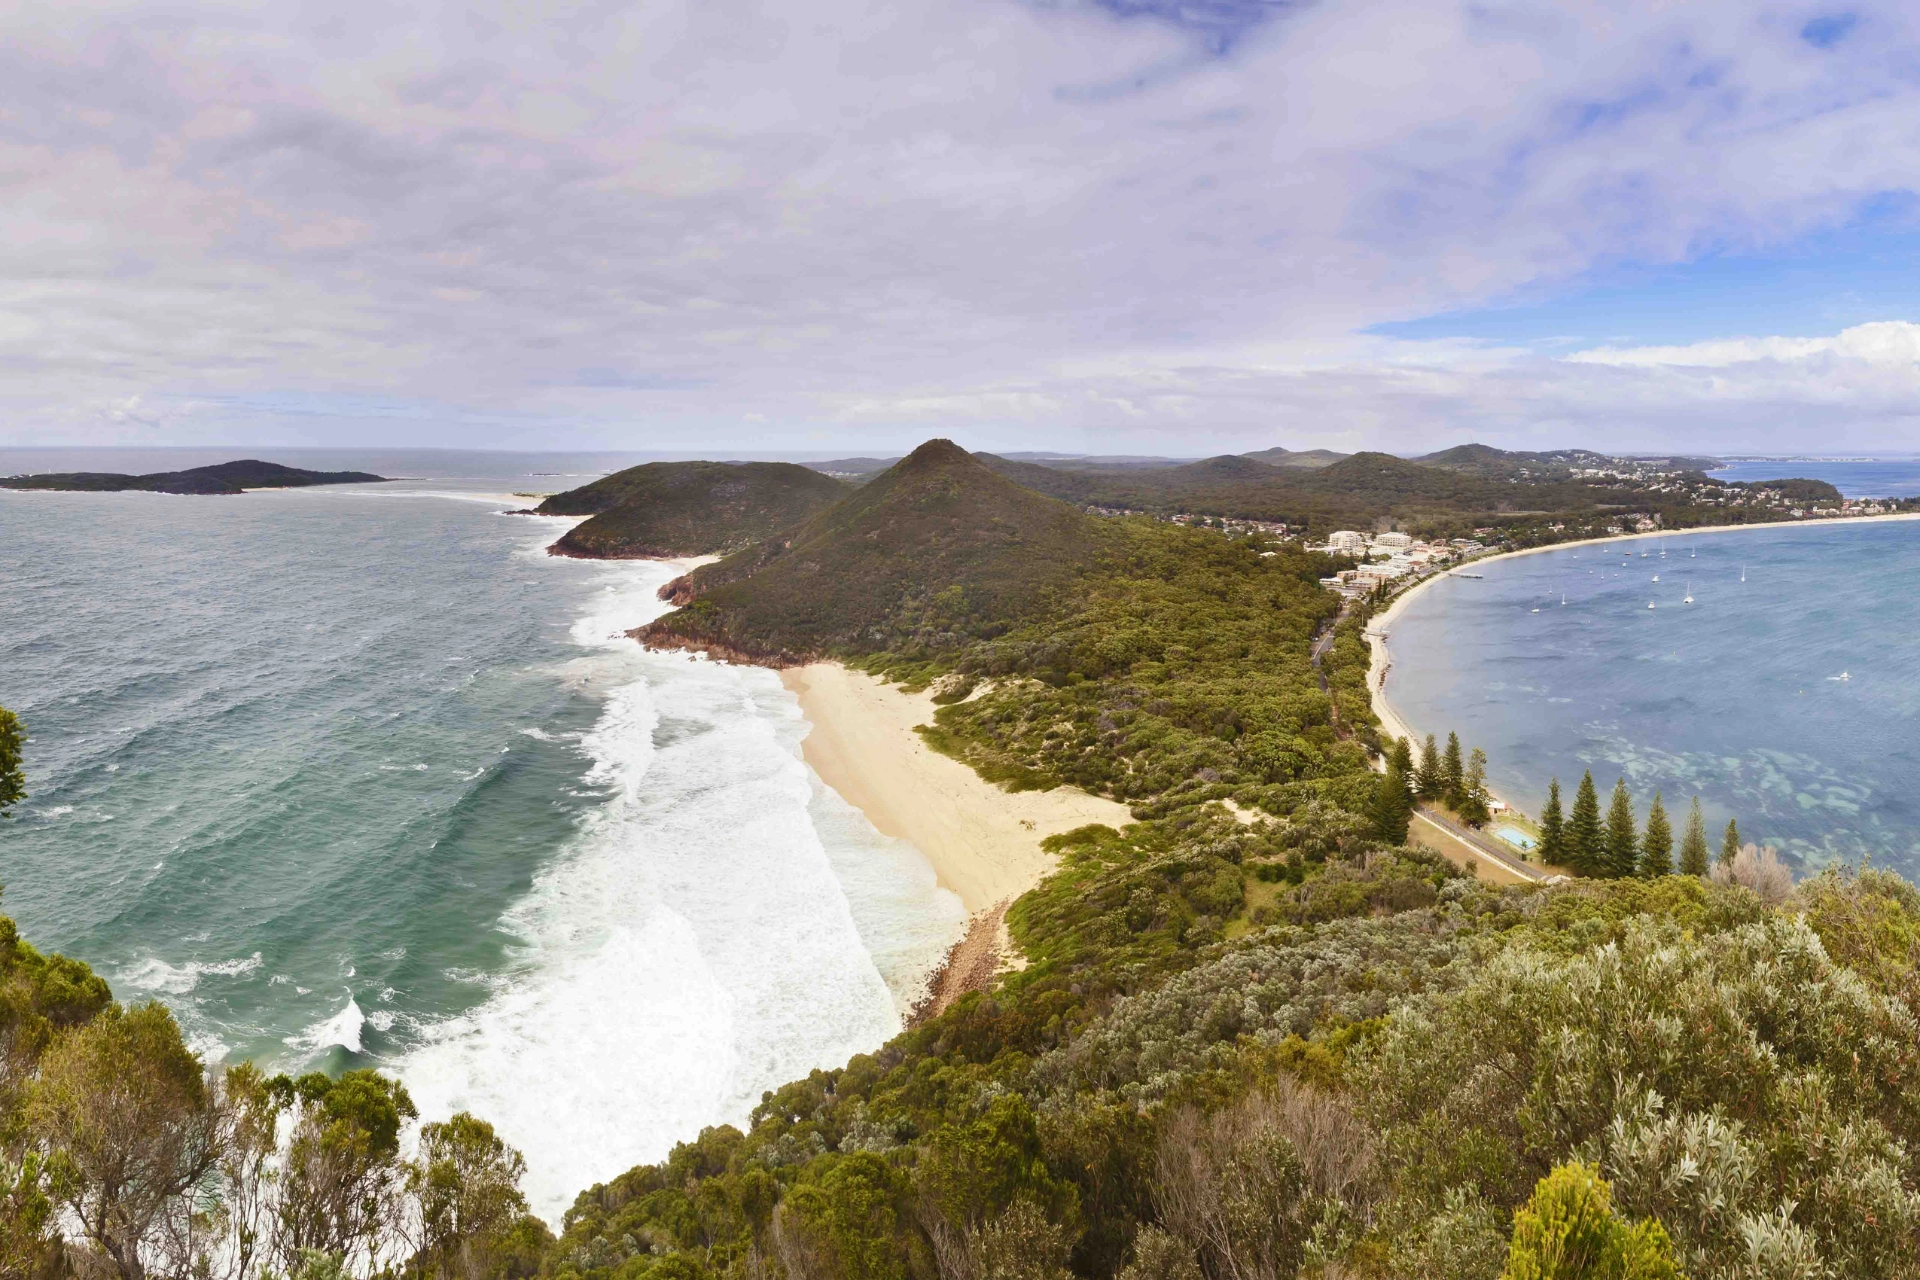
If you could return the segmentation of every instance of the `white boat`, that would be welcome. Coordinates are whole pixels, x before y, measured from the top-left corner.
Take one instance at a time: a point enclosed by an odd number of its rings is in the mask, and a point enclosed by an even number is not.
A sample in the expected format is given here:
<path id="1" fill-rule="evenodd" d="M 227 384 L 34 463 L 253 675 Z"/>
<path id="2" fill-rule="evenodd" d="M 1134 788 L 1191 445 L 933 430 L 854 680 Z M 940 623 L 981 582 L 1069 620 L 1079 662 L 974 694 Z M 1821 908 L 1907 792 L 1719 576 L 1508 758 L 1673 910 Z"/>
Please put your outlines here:
<path id="1" fill-rule="evenodd" d="M 1529 612 L 1536 614 L 1540 612 L 1540 609 L 1536 607 Z"/>
<path id="2" fill-rule="evenodd" d="M 1691 592 L 1691 586 L 1689 581 L 1686 595 L 1682 603 L 1690 605 L 1695 602 Z"/>
<path id="3" fill-rule="evenodd" d="M 1653 575 L 1651 581 L 1657 583 L 1659 580 L 1659 576 L 1657 573 Z"/>
<path id="4" fill-rule="evenodd" d="M 1652 610 L 1656 608 L 1656 604 L 1654 602 L 1650 601 L 1647 606 L 1648 610 Z"/>
<path id="5" fill-rule="evenodd" d="M 1744 583 L 1746 580 L 1746 575 L 1744 565 L 1742 565 L 1741 570 L 1740 582 Z"/>

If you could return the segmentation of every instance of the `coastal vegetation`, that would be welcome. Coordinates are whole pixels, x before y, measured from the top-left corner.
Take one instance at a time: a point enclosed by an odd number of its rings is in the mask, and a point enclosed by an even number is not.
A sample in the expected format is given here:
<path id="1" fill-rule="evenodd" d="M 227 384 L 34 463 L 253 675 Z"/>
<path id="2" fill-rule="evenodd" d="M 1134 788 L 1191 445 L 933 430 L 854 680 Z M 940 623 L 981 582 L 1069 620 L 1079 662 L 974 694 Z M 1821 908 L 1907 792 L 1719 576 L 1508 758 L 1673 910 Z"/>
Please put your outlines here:
<path id="1" fill-rule="evenodd" d="M 784 530 L 846 495 L 846 485 L 813 469 L 785 463 L 695 462 L 655 462 L 623 470 L 578 488 L 550 496 L 535 509 L 536 514 L 591 517 L 564 534 L 551 549 L 556 554 L 588 558 L 664 558 L 728 553 Z"/>
<path id="2" fill-rule="evenodd" d="M 1366 694 L 1366 607 L 1320 589 L 1330 559 L 1264 536 L 1230 537 L 1147 519 L 1099 519 L 1016 484 L 990 463 L 935 441 L 842 499 L 671 585 L 678 608 L 640 638 L 777 664 L 830 657 L 936 695 L 928 742 L 1011 789 L 1074 785 L 1127 803 L 1135 821 L 1050 836 L 1058 868 L 1005 913 L 1022 964 L 872 1051 L 767 1092 L 742 1129 L 721 1124 L 579 1196 L 550 1237 L 518 1198 L 519 1160 L 477 1117 L 421 1126 L 413 1149 L 405 1089 L 370 1072 L 269 1079 L 249 1067 L 206 1071 L 159 1006 L 120 1007 L 87 967 L 9 941 L 0 959 L 2 1196 L 12 1274 L 550 1277 L 554 1280 L 1353 1280 L 1903 1277 L 1920 1272 L 1920 892 L 1887 873 L 1830 871 L 1798 885 L 1732 827 L 1714 865 L 1696 802 L 1672 866 L 1672 831 L 1661 796 L 1639 817 L 1623 781 L 1604 804 L 1589 772 L 1563 816 L 1557 781 L 1540 825 L 1545 859 L 1583 873 L 1556 885 L 1491 886 L 1405 837 L 1416 798 L 1485 822 L 1485 755 L 1460 743 L 1383 741 Z"/>
<path id="3" fill-rule="evenodd" d="M 16 714 L 0 706 L 0 815 L 27 797 L 23 767 L 24 729 Z"/>
<path id="4" fill-rule="evenodd" d="M 0 488 L 102 492 L 137 491 L 189 495 L 229 495 L 260 488 L 283 488 L 384 481 L 386 477 L 360 471 L 320 472 L 249 459 L 171 472 L 130 475 L 114 473 L 48 473 L 0 478 Z"/>

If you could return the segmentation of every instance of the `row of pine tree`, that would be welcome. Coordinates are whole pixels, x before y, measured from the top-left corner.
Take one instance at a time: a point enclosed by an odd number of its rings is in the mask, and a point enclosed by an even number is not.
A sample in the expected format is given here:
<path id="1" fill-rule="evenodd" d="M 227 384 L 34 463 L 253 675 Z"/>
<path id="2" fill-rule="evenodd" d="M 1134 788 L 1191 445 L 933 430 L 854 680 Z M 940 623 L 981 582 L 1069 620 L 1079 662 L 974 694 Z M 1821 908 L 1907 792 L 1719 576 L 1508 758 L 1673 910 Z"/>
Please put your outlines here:
<path id="1" fill-rule="evenodd" d="M 1660 791 L 1654 794 L 1644 829 L 1637 828 L 1632 799 L 1623 779 L 1616 781 L 1606 816 L 1602 818 L 1595 785 L 1590 770 L 1583 775 L 1570 814 L 1563 811 L 1559 780 L 1551 780 L 1548 800 L 1540 820 L 1541 838 L 1538 854 L 1543 864 L 1564 866 L 1578 874 L 1597 878 L 1656 877 L 1675 873 L 1673 830 Z M 1709 871 L 1710 848 L 1699 798 L 1694 796 L 1678 850 L 1678 872 L 1705 877 Z M 1721 859 L 1730 863 L 1742 845 L 1736 822 L 1729 820 L 1722 840 Z"/>
<path id="2" fill-rule="evenodd" d="M 1559 781 L 1554 778 L 1540 822 L 1541 840 L 1535 855 L 1541 863 L 1593 878 L 1657 877 L 1676 873 L 1707 876 L 1711 853 L 1699 798 L 1694 796 L 1675 865 L 1674 833 L 1660 792 L 1655 793 L 1643 829 L 1638 824 L 1631 795 L 1623 779 L 1617 781 L 1604 818 L 1590 770 L 1578 787 L 1570 815 L 1564 810 Z M 1464 758 L 1457 734 L 1450 732 L 1443 752 L 1432 734 L 1427 737 L 1417 764 L 1408 740 L 1395 738 L 1386 754 L 1386 768 L 1378 786 L 1371 817 L 1376 837 L 1391 844 L 1405 844 L 1412 815 L 1420 801 L 1443 805 L 1465 824 L 1478 828 L 1491 819 L 1485 753 L 1476 747 Z M 1730 863 L 1742 844 L 1736 824 L 1729 820 L 1722 840 L 1721 859 Z"/>

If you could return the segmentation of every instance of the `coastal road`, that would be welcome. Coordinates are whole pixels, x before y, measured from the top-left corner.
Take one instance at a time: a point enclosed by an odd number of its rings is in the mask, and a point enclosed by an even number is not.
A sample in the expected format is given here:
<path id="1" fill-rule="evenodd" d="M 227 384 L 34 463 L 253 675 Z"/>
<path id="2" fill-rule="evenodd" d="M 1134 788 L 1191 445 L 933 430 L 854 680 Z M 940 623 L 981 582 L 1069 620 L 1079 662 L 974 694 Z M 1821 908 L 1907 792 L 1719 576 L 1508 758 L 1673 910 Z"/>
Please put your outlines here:
<path id="1" fill-rule="evenodd" d="M 1472 855 L 1492 863 L 1514 880 L 1531 883 L 1542 883 L 1550 878 L 1549 874 L 1500 848 L 1494 840 L 1436 811 L 1420 808 L 1414 813 L 1414 822 L 1425 824 L 1470 851 Z"/>

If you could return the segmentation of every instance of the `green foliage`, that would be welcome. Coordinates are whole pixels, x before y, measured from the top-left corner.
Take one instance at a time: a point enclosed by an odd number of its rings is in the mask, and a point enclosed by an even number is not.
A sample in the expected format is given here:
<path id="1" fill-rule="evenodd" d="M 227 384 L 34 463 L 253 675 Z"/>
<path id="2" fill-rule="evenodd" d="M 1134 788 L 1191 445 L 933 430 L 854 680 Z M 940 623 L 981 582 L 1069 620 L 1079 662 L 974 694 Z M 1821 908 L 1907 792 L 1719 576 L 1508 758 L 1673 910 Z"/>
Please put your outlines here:
<path id="1" fill-rule="evenodd" d="M 848 494 L 848 486 L 810 468 L 784 463 L 659 462 L 630 468 L 544 500 L 536 510 L 541 514 L 590 516 L 561 537 L 554 547 L 556 553 L 593 558 L 671 557 L 730 553 L 793 526 Z"/>
<path id="2" fill-rule="evenodd" d="M 1731 866 L 1742 847 L 1742 841 L 1735 821 L 1730 819 L 1725 830 L 1719 858 L 1720 865 Z"/>
<path id="3" fill-rule="evenodd" d="M 1630 794 L 1623 779 L 1618 779 L 1612 793 L 1606 823 L 1602 874 L 1616 879 L 1634 875 L 1639 863 L 1640 843 Z"/>
<path id="4" fill-rule="evenodd" d="M 1388 845 L 1406 844 L 1413 808 L 1413 795 L 1398 758 L 1389 760 L 1386 770 L 1379 778 L 1370 814 L 1374 838 Z"/>
<path id="5" fill-rule="evenodd" d="M 1461 746 L 1457 733 L 1449 732 L 1442 767 L 1442 800 L 1448 807 L 1458 811 L 1465 800 L 1465 768 L 1463 763 Z"/>
<path id="6" fill-rule="evenodd" d="M 419 1242 L 409 1268 L 420 1276 L 459 1280 L 499 1273 L 516 1249 L 516 1229 L 528 1220 L 526 1200 L 518 1188 L 525 1169 L 523 1158 L 498 1138 L 491 1126 L 462 1111 L 446 1122 L 421 1126 L 418 1157 L 407 1172 L 408 1189 L 419 1209 Z M 536 1239 L 545 1229 L 536 1224 Z"/>
<path id="7" fill-rule="evenodd" d="M 1538 861 L 1547 866 L 1569 865 L 1569 837 L 1563 810 L 1559 783 L 1556 776 L 1550 782 L 1548 799 L 1543 809 L 1539 825 L 1541 834 L 1537 850 Z"/>
<path id="8" fill-rule="evenodd" d="M 1456 812 L 1462 822 L 1476 828 L 1485 825 L 1491 818 L 1489 795 L 1486 782 L 1487 757 L 1481 748 L 1473 748 L 1466 771 L 1460 785 Z"/>
<path id="9" fill-rule="evenodd" d="M 1513 1240 L 1502 1280 L 1680 1280 L 1669 1239 L 1658 1221 L 1627 1222 L 1616 1216 L 1610 1201 L 1610 1187 L 1595 1168 L 1582 1164 L 1560 1165 L 1540 1181 L 1528 1203 L 1516 1212 Z"/>
<path id="10" fill-rule="evenodd" d="M 1672 832 L 1660 794 L 1657 790 L 1649 810 L 1638 861 L 1638 873 L 1645 878 L 1653 878 L 1672 874 Z"/>
<path id="11" fill-rule="evenodd" d="M 1709 872 L 1709 850 L 1704 819 L 1698 795 L 1693 798 L 1680 850 L 1680 870 L 1682 874 L 1704 878 Z"/>
<path id="12" fill-rule="evenodd" d="M 23 757 L 24 729 L 14 712 L 0 706 L 0 814 L 27 797 L 22 763 Z"/>
<path id="13" fill-rule="evenodd" d="M 1584 773 L 1572 808 L 1567 831 L 1567 865 L 1578 874 L 1592 876 L 1605 875 L 1607 867 L 1606 833 L 1601 822 L 1597 793 L 1590 771 Z"/>
<path id="14" fill-rule="evenodd" d="M 1426 801 L 1440 801 L 1445 795 L 1445 774 L 1434 735 L 1428 734 L 1423 746 L 1416 779 L 1416 790 L 1419 799 Z"/>

